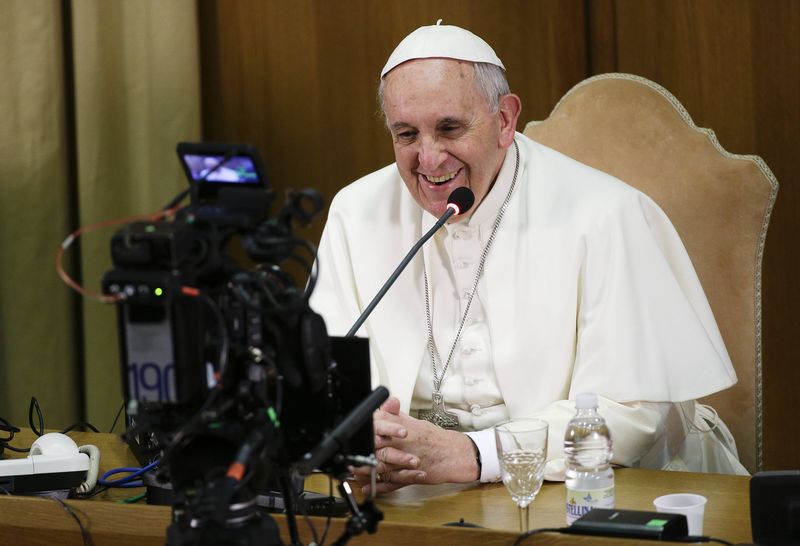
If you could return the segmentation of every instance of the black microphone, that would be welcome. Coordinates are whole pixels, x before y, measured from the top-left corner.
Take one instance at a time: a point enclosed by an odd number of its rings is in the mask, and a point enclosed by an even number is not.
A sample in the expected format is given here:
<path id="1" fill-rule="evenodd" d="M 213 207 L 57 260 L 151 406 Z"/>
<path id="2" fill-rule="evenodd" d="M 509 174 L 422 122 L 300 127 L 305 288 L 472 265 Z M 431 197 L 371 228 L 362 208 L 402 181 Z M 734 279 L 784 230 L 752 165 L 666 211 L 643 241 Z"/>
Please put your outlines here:
<path id="1" fill-rule="evenodd" d="M 414 245 L 379 291 L 347 333 L 345 337 L 352 337 L 368 317 L 414 256 L 426 241 L 453 216 L 462 214 L 468 211 L 474 203 L 475 198 L 473 193 L 468 187 L 458 187 L 448 196 L 447 207 L 445 212 L 428 232 Z"/>

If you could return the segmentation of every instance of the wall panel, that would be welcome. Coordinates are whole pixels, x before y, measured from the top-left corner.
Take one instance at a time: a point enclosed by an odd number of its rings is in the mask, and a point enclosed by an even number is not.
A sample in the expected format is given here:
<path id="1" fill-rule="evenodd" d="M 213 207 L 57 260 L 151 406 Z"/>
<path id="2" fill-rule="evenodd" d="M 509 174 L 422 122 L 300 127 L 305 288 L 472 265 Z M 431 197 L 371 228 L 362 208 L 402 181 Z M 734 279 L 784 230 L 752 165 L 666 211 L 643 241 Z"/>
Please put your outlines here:
<path id="1" fill-rule="evenodd" d="M 800 467 L 800 439 L 800 424 L 792 419 L 794 393 L 800 385 L 800 360 L 792 336 L 800 330 L 800 319 L 794 310 L 800 300 L 797 239 L 800 192 L 793 178 L 800 167 L 796 144 L 800 139 L 800 3 L 793 0 L 528 0 L 406 0 L 400 3 L 378 0 L 236 0 L 199 0 L 204 134 L 207 140 L 249 141 L 260 147 L 277 189 L 316 187 L 329 199 L 345 184 L 393 160 L 390 142 L 378 113 L 374 96 L 380 69 L 396 43 L 412 29 L 439 19 L 471 29 L 491 43 L 508 68 L 510 85 L 523 99 L 521 123 L 546 117 L 559 98 L 574 84 L 592 74 L 610 71 L 632 72 L 654 80 L 676 94 L 699 126 L 712 127 L 730 152 L 762 155 L 782 183 L 768 238 L 764 274 L 764 345 L 766 432 L 766 463 L 769 468 Z M 299 235 L 317 241 L 323 224 L 322 218 Z"/>
<path id="2" fill-rule="evenodd" d="M 381 68 L 396 44 L 411 30 L 443 18 L 445 22 L 469 28 L 491 43 L 508 68 L 510 83 L 523 99 L 522 121 L 545 118 L 559 97 L 587 75 L 584 6 L 583 0 L 496 0 L 491 2 L 455 0 L 407 0 L 403 2 L 368 0 L 314 1 L 200 0 L 201 60 L 203 77 L 204 133 L 206 140 L 249 141 L 259 146 L 278 189 L 315 187 L 323 191 L 328 203 L 338 189 L 357 178 L 393 161 L 391 142 L 382 124 L 375 96 Z M 323 223 L 322 218 L 309 230 L 299 232 L 312 240 L 318 240 Z"/>

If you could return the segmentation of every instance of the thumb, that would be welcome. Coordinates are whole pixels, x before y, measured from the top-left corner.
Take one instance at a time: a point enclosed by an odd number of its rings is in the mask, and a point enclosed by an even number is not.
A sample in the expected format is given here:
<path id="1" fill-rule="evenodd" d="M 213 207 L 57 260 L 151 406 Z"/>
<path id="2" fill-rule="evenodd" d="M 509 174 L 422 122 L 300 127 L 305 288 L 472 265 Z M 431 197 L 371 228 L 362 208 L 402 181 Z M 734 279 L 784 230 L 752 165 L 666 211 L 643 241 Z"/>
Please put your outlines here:
<path id="1" fill-rule="evenodd" d="M 391 397 L 381 405 L 380 409 L 388 413 L 395 415 L 399 415 L 400 411 L 400 401 L 395 397 Z"/>

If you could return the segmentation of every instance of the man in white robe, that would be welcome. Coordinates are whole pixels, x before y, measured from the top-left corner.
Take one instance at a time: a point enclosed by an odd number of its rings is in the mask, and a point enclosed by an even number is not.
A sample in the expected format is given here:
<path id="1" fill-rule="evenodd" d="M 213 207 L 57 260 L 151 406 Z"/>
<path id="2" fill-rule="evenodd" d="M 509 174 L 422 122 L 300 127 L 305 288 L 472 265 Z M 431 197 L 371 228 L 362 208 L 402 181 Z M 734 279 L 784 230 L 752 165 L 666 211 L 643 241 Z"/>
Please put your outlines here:
<path id="1" fill-rule="evenodd" d="M 456 187 L 470 187 L 477 202 L 466 215 L 455 217 L 427 243 L 358 332 L 370 339 L 373 381 L 388 387 L 393 396 L 375 416 L 380 493 L 414 483 L 496 481 L 500 474 L 491 426 L 508 418 L 537 417 L 549 422 L 548 475 L 555 476 L 563 456 L 563 433 L 575 407 L 569 400 L 579 392 L 597 392 L 614 441 L 614 463 L 629 466 L 743 472 L 726 426 L 693 400 L 734 385 L 736 377 L 710 309 L 682 243 L 667 217 L 648 197 L 620 181 L 536 143 L 515 131 L 521 104 L 507 89 L 501 61 L 483 40 L 457 27 L 435 26 L 418 29 L 397 46 L 382 74 L 382 104 L 398 161 L 344 188 L 334 199 L 320 245 L 318 283 L 310 304 L 324 317 L 331 335 L 345 334 L 404 255 L 445 210 L 447 197 Z M 447 411 L 457 418 L 459 431 L 442 429 L 417 417 L 420 410 L 430 410 L 435 391 L 439 390 Z M 366 485 L 366 469 L 356 472 Z"/>

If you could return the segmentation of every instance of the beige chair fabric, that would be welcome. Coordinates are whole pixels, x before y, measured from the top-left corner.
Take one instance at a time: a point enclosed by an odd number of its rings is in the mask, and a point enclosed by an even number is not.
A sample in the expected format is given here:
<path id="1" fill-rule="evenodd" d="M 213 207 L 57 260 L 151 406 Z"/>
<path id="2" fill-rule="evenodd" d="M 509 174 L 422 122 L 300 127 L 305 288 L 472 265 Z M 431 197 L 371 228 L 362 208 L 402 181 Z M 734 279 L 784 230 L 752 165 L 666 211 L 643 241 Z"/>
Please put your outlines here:
<path id="1" fill-rule="evenodd" d="M 657 202 L 673 222 L 686 247 L 706 293 L 737 373 L 739 382 L 732 388 L 702 400 L 714 407 L 731 430 L 736 440 L 741 462 L 751 472 L 761 470 L 762 464 L 761 267 L 768 222 L 778 189 L 777 180 L 760 157 L 733 155 L 722 148 L 711 130 L 697 128 L 682 105 L 664 88 L 644 78 L 626 74 L 604 74 L 583 81 L 570 90 L 556 106 L 547 120 L 529 122 L 524 131 L 526 135 L 577 160 L 613 175 L 644 192 Z"/>

